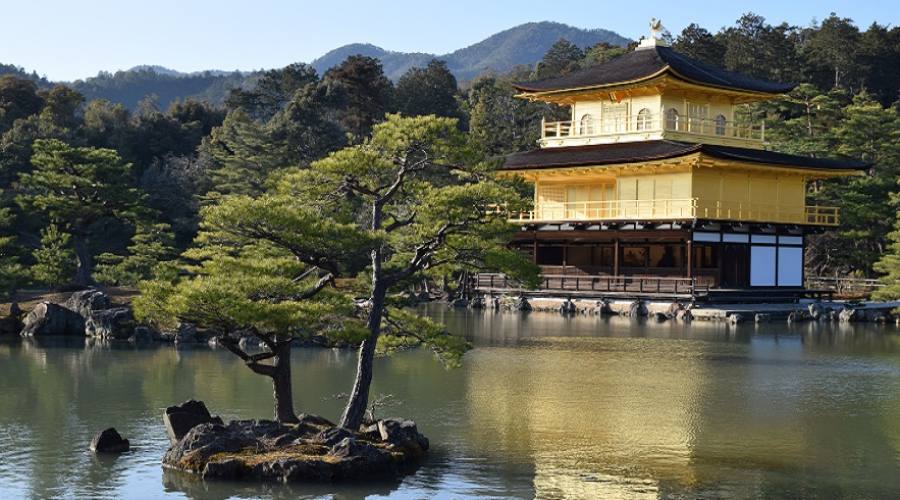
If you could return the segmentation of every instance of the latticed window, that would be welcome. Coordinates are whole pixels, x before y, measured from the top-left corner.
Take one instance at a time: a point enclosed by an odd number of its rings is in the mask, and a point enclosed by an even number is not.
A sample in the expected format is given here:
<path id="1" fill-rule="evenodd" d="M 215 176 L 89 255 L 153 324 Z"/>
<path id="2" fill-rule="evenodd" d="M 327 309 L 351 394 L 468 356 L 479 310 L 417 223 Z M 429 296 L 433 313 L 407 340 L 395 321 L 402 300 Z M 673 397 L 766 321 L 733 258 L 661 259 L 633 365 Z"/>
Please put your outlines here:
<path id="1" fill-rule="evenodd" d="M 635 125 L 636 130 L 640 131 L 645 130 L 649 130 L 651 126 L 651 113 L 649 109 L 643 107 L 637 114 L 636 127 Z"/>
<path id="2" fill-rule="evenodd" d="M 678 130 L 679 126 L 680 118 L 678 111 L 674 108 L 670 108 L 666 111 L 665 118 L 665 124 L 667 130 Z"/>
<path id="3" fill-rule="evenodd" d="M 582 115 L 580 122 L 580 135 L 593 135 L 595 132 L 595 120 L 593 115 L 589 114 Z"/>
<path id="4" fill-rule="evenodd" d="M 727 121 L 725 115 L 719 114 L 715 119 L 715 135 L 726 135 L 726 127 Z"/>

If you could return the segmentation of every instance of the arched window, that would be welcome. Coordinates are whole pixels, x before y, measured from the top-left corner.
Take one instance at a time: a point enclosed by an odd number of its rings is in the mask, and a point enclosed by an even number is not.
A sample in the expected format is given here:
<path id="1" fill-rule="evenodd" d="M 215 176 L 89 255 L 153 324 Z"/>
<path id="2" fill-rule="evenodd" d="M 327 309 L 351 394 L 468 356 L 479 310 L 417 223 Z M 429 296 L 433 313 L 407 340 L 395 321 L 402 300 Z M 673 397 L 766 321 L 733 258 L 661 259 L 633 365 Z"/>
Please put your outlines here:
<path id="1" fill-rule="evenodd" d="M 722 135 L 722 136 L 726 134 L 726 125 L 727 121 L 725 115 L 720 114 L 714 119 L 715 125 L 715 134 L 718 135 Z"/>
<path id="2" fill-rule="evenodd" d="M 650 130 L 651 113 L 649 109 L 643 107 L 637 114 L 636 126 L 635 129 L 639 131 L 646 130 Z"/>
<path id="3" fill-rule="evenodd" d="M 678 112 L 675 108 L 670 108 L 666 111 L 665 120 L 666 130 L 678 130 L 679 128 L 680 117 Z"/>
<path id="4" fill-rule="evenodd" d="M 580 135 L 593 135 L 595 132 L 595 120 L 593 115 L 589 114 L 582 115 L 580 122 Z"/>

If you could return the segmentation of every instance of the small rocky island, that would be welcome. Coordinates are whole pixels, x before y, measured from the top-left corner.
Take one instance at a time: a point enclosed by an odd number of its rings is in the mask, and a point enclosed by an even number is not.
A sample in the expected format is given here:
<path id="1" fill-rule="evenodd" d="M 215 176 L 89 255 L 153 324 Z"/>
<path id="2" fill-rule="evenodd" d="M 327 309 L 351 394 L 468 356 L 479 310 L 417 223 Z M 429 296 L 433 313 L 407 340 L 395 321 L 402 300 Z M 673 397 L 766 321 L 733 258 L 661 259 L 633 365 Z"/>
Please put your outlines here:
<path id="1" fill-rule="evenodd" d="M 212 478 L 236 480 L 270 480 L 286 482 L 321 482 L 395 478 L 414 471 L 429 447 L 428 439 L 419 433 L 414 422 L 400 419 L 383 419 L 361 427 L 358 431 L 344 430 L 321 416 L 299 414 L 297 423 L 285 424 L 267 420 L 237 420 L 226 423 L 211 415 L 203 402 L 189 401 L 180 405 L 167 408 L 164 413 L 164 421 L 172 445 L 163 458 L 164 467 L 200 475 L 205 479 Z"/>

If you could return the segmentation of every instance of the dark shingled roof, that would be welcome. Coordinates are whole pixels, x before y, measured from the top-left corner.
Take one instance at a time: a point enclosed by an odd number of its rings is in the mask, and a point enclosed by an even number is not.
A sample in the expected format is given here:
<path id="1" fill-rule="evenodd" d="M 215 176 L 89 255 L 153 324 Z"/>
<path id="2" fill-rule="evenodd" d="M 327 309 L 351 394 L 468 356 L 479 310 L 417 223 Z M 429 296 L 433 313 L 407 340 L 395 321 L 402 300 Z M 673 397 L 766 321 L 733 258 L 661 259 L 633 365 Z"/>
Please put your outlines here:
<path id="1" fill-rule="evenodd" d="M 706 144 L 689 143 L 669 140 L 646 141 L 567 147 L 549 147 L 507 155 L 502 170 L 520 170 L 627 163 L 675 158 L 699 152 L 704 153 L 716 158 L 749 162 L 769 165 L 799 168 L 845 170 L 860 170 L 868 168 L 868 164 L 852 160 L 825 159 L 794 155 L 771 151 Z"/>
<path id="2" fill-rule="evenodd" d="M 764 81 L 714 67 L 678 53 L 668 47 L 658 46 L 657 47 L 638 49 L 619 57 L 586 69 L 560 77 L 531 82 L 520 82 L 513 84 L 516 89 L 527 92 L 540 92 L 602 86 L 644 79 L 665 70 L 671 71 L 677 76 L 690 82 L 718 87 L 774 94 L 785 93 L 794 88 L 795 84 L 786 84 Z"/>

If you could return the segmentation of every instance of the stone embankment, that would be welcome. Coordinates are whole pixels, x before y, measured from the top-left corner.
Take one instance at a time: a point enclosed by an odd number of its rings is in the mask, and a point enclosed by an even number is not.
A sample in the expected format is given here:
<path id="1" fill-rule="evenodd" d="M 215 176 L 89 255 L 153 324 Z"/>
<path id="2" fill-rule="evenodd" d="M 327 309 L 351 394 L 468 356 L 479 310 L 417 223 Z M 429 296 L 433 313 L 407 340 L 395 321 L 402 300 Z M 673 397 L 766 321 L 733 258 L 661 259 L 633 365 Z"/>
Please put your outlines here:
<path id="1" fill-rule="evenodd" d="M 851 303 L 845 302 L 802 301 L 798 303 L 778 304 L 698 304 L 687 301 L 677 302 L 638 300 L 579 299 L 575 298 L 508 296 L 479 297 L 466 301 L 456 301 L 450 306 L 503 311 L 541 311 L 558 312 L 564 315 L 615 315 L 627 317 L 647 317 L 658 322 L 673 320 L 689 321 L 694 320 L 724 321 L 734 324 L 745 322 L 765 322 L 779 320 L 793 323 L 806 321 L 869 322 L 883 323 L 890 322 L 900 322 L 900 301 Z"/>
<path id="2" fill-rule="evenodd" d="M 199 475 L 205 479 L 252 480 L 271 480 L 283 482 L 322 482 L 393 479 L 413 471 L 429 449 L 428 439 L 419 433 L 414 422 L 400 419 L 385 419 L 363 426 L 356 431 L 344 429 L 319 416 L 300 414 L 298 423 L 286 424 L 265 420 L 238 420 L 224 423 L 216 417 L 212 417 L 202 402 L 190 401 L 184 404 L 166 409 L 164 418 L 172 445 L 162 460 L 165 467 Z M 172 426 L 172 415 L 189 415 L 180 417 L 179 424 Z M 196 422 L 185 431 L 189 419 Z"/>
<path id="3" fill-rule="evenodd" d="M 17 307 L 12 308 L 9 317 L 0 319 L 0 335 L 20 335 L 24 337 L 73 337 L 86 338 L 93 343 L 120 342 L 130 342 L 134 344 L 147 344 L 157 342 L 188 346 L 218 346 L 220 337 L 210 332 L 201 331 L 192 324 L 182 323 L 170 330 L 160 331 L 148 325 L 143 325 L 136 321 L 129 305 L 114 303 L 102 290 L 88 289 L 73 293 L 63 300 L 57 297 L 57 302 L 47 301 L 38 302 L 25 316 Z M 331 341 L 326 336 L 317 336 L 295 340 L 294 345 L 300 347 L 350 347 L 349 344 Z M 234 332 L 230 335 L 240 336 L 241 347 L 246 349 L 261 348 L 260 341 L 250 333 Z"/>

